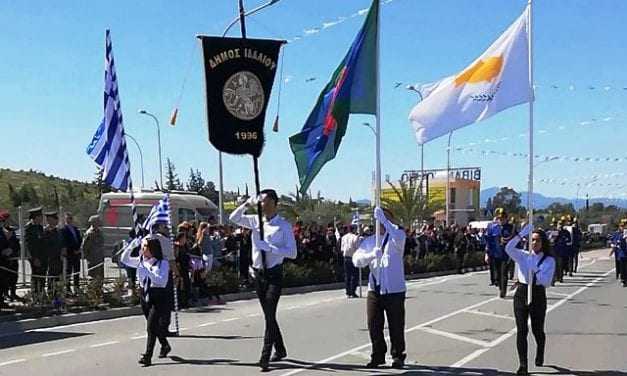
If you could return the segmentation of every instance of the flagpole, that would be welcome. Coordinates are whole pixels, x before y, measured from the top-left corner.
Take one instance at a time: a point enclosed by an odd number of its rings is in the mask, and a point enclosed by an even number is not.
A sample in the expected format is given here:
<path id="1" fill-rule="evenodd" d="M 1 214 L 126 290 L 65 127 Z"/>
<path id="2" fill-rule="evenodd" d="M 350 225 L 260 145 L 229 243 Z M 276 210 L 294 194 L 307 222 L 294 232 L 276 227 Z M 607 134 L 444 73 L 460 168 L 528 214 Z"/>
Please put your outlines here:
<path id="1" fill-rule="evenodd" d="M 380 143 L 381 134 L 380 125 L 380 70 L 379 66 L 380 52 L 380 10 L 377 8 L 376 33 L 376 85 L 377 89 L 376 102 L 376 130 L 375 135 L 376 143 L 375 182 L 375 205 L 380 208 L 381 205 L 381 166 Z M 377 249 L 381 244 L 380 228 L 381 224 L 377 217 L 376 221 L 375 238 Z"/>
<path id="2" fill-rule="evenodd" d="M 531 231 L 533 231 L 533 162 L 534 158 L 533 127 L 533 106 L 535 99 L 534 92 L 533 61 L 533 45 L 532 40 L 533 36 L 532 31 L 532 0 L 528 0 L 529 13 L 528 16 L 528 46 L 529 52 L 528 56 L 529 62 L 529 89 L 531 93 L 531 99 L 529 102 L 529 166 L 528 189 L 528 213 L 529 217 L 528 222 L 531 227 Z M 532 287 L 533 281 L 531 268 L 529 268 L 527 279 L 528 288 L 527 295 L 527 304 L 531 306 L 532 298 Z M 532 259 L 532 233 L 530 233 L 528 237 L 529 261 Z"/>

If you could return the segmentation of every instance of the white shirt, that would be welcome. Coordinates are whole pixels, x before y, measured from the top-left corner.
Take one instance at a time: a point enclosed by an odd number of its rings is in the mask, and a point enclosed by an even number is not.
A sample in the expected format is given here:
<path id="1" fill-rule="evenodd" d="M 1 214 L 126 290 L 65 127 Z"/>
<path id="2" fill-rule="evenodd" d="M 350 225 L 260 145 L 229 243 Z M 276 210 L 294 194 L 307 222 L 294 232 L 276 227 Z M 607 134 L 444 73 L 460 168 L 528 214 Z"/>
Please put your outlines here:
<path id="1" fill-rule="evenodd" d="M 266 268 L 271 268 L 282 263 L 285 258 L 295 259 L 297 254 L 296 242 L 292 230 L 291 224 L 286 220 L 277 214 L 268 221 L 265 217 L 263 222 L 264 236 L 264 240 L 270 245 L 270 251 L 266 253 Z M 233 211 L 229 218 L 234 223 L 252 230 L 252 264 L 253 268 L 259 269 L 263 268 L 261 250 L 257 247 L 260 240 L 258 215 L 244 215 L 247 208 L 245 203 Z"/>
<path id="2" fill-rule="evenodd" d="M 356 234 L 350 232 L 341 237 L 341 250 L 344 257 L 352 257 L 359 245 L 360 239 Z"/>
<path id="3" fill-rule="evenodd" d="M 520 236 L 514 236 L 507 244 L 505 248 L 506 253 L 516 262 L 517 267 L 517 275 L 519 283 L 528 284 L 528 277 L 529 271 L 536 276 L 536 285 L 549 286 L 552 281 L 555 269 L 555 259 L 552 257 L 546 257 L 540 266 L 538 268 L 538 264 L 544 255 L 543 253 L 532 253 L 531 258 L 528 251 L 516 247 L 520 240 Z"/>
<path id="4" fill-rule="evenodd" d="M 149 279 L 150 281 L 150 287 L 164 288 L 168 284 L 169 264 L 165 259 L 160 261 L 154 258 L 149 259 L 145 259 L 141 256 L 133 257 L 130 255 L 133 248 L 137 246 L 137 242 L 133 241 L 126 247 L 120 257 L 120 261 L 129 267 L 136 268 L 137 270 L 137 277 L 140 283 L 140 287 L 144 288 Z"/>
<path id="5" fill-rule="evenodd" d="M 386 228 L 386 234 L 382 235 L 381 240 L 383 242 L 386 236 L 389 236 L 387 243 L 382 252 L 382 258 L 377 258 L 375 250 L 376 244 L 376 239 L 375 235 L 369 236 L 363 240 L 356 251 L 353 256 L 353 262 L 356 267 L 361 268 L 369 265 L 370 269 L 368 291 L 374 291 L 377 281 L 380 286 L 380 295 L 398 293 L 406 291 L 403 257 L 406 237 L 405 231 L 401 229 L 387 220 L 380 222 Z"/>

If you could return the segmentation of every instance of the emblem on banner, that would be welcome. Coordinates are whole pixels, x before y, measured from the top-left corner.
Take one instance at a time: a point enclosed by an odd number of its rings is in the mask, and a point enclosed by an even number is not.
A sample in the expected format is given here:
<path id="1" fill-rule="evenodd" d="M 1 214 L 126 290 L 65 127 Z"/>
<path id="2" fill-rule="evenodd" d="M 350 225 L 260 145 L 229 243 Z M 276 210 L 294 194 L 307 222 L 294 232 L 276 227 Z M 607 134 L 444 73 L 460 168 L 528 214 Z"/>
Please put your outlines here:
<path id="1" fill-rule="evenodd" d="M 240 71 L 229 77 L 224 86 L 223 91 L 223 102 L 228 111 L 235 117 L 241 120 L 252 120 L 259 116 L 265 107 L 265 98 L 263 88 L 261 82 L 257 76 L 251 72 L 247 71 Z"/>

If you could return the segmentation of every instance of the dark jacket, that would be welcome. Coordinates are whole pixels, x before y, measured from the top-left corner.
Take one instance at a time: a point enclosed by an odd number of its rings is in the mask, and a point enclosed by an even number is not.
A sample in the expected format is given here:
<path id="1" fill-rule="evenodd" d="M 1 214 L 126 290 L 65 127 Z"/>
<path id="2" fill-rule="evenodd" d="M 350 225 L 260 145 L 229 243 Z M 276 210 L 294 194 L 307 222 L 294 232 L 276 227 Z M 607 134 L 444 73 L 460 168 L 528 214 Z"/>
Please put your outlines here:
<path id="1" fill-rule="evenodd" d="M 72 225 L 65 225 L 61 230 L 62 237 L 64 246 L 66 248 L 68 257 L 73 257 L 80 256 L 80 249 L 82 242 L 82 237 L 80 231 L 76 226 Z M 76 236 L 71 231 L 70 226 L 74 229 Z"/>

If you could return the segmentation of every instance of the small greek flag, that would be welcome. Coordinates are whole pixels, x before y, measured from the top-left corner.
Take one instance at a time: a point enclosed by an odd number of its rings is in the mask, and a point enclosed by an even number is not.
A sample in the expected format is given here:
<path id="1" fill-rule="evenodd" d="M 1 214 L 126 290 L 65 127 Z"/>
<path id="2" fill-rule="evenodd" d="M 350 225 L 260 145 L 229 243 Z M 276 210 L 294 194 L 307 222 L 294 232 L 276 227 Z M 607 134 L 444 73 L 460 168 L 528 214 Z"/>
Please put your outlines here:
<path id="1" fill-rule="evenodd" d="M 359 225 L 359 219 L 360 221 L 359 214 L 357 213 L 353 213 L 352 220 L 351 224 L 354 225 Z"/>
<path id="2" fill-rule="evenodd" d="M 161 223 L 170 224 L 170 213 L 169 194 L 165 193 L 163 198 L 157 204 L 153 206 L 142 227 L 145 230 L 151 231 L 154 225 Z"/>

